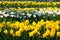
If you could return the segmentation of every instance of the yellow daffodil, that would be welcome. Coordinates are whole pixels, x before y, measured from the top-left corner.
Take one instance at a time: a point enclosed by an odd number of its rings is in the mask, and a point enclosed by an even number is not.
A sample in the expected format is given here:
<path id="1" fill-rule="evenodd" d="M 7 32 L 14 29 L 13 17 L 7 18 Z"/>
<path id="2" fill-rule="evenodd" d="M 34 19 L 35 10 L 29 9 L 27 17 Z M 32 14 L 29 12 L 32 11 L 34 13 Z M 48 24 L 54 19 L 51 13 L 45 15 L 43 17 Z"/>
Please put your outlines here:
<path id="1" fill-rule="evenodd" d="M 60 37 L 60 32 L 57 32 L 57 36 Z"/>
<path id="2" fill-rule="evenodd" d="M 14 30 L 12 28 L 10 31 L 11 36 L 12 35 L 14 34 Z"/>
<path id="3" fill-rule="evenodd" d="M 16 36 L 21 36 L 21 35 L 20 31 L 16 31 L 15 34 L 16 32 Z"/>
<path id="4" fill-rule="evenodd" d="M 7 36 L 8 33 L 7 28 L 6 30 L 5 28 L 4 32 Z"/>

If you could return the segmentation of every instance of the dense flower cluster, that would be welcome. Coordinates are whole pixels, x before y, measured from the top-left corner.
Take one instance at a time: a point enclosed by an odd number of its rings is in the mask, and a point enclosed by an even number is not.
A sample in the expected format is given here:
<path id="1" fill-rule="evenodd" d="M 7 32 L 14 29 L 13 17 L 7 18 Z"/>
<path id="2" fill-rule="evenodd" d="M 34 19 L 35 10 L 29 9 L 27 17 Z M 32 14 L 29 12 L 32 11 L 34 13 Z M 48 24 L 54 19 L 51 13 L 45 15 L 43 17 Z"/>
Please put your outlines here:
<path id="1" fill-rule="evenodd" d="M 56 37 L 54 36 L 60 37 L 60 30 L 59 32 L 60 28 L 60 20 L 54 21 L 53 20 L 49 21 L 48 20 L 44 21 L 43 19 L 41 20 L 40 21 L 36 23 L 37 22 L 32 22 L 30 25 L 29 20 L 27 20 L 23 22 L 16 21 L 14 22 L 1 22 L 0 25 L 0 33 L 4 33 L 5 35 L 9 35 L 8 34 L 13 36 L 14 37 L 19 37 L 23 35 L 22 33 L 27 32 L 29 32 L 26 34 L 30 36 L 29 37 L 39 36 L 43 38 L 52 37 Z M 44 29 L 43 30 L 43 28 L 44 28 Z M 42 32 L 43 32 L 43 33 L 42 34 Z"/>
<path id="2" fill-rule="evenodd" d="M 60 2 L 40 2 L 32 1 L 34 2 L 30 1 L 26 2 L 28 1 L 3 1 L 1 2 L 0 0 L 0 7 L 4 7 L 2 8 L 6 7 L 10 8 L 9 7 L 11 8 L 12 7 L 18 8 L 16 7 L 19 7 L 23 8 L 28 7 L 28 8 L 35 7 L 33 8 L 40 7 L 38 8 L 43 7 L 59 7 L 60 6 Z"/>
<path id="3" fill-rule="evenodd" d="M 31 8 L 29 9 L 29 8 L 24 8 L 24 9 L 21 8 L 21 9 L 19 8 L 20 10 L 17 9 L 17 10 L 15 10 L 14 9 L 12 10 L 12 9 L 5 9 L 6 10 L 0 11 L 0 18 L 2 21 L 6 21 L 6 20 L 12 21 L 12 20 L 14 21 L 15 20 L 15 21 L 18 20 L 18 21 L 22 21 L 22 20 L 25 21 L 26 19 L 31 20 L 33 22 L 33 21 L 38 21 L 42 19 L 44 19 L 44 20 L 59 20 L 60 19 L 59 17 L 60 17 L 60 11 L 59 8 L 39 8 L 39 10 L 37 9 L 35 10 L 35 8 Z M 22 10 L 21 9 L 22 9 Z M 4 20 L 3 19 L 4 19 Z"/>

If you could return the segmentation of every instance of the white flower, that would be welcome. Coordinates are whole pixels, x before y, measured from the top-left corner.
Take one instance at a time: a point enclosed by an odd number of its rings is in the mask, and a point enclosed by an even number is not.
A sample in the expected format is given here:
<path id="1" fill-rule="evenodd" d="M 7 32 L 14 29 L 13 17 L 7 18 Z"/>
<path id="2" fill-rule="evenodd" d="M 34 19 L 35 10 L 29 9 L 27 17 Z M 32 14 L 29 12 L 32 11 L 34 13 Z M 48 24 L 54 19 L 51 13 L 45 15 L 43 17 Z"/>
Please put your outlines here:
<path id="1" fill-rule="evenodd" d="M 57 13 L 57 10 L 52 11 L 55 13 Z"/>
<path id="2" fill-rule="evenodd" d="M 43 8 L 44 11 L 46 8 Z"/>
<path id="3" fill-rule="evenodd" d="M 5 15 L 4 13 L 3 16 L 7 17 L 6 13 Z"/>
<path id="4" fill-rule="evenodd" d="M 1 18 L 3 18 L 3 15 L 0 15 Z"/>
<path id="5" fill-rule="evenodd" d="M 12 14 L 16 14 L 13 12 L 9 13 Z"/>
<path id="6" fill-rule="evenodd" d="M 27 16 L 30 17 L 33 15 L 28 13 L 27 12 Z"/>
<path id="7" fill-rule="evenodd" d="M 7 17 L 8 16 L 10 15 L 8 14 L 3 14 L 3 16 Z"/>
<path id="8" fill-rule="evenodd" d="M 22 17 L 23 16 L 20 16 L 20 20 Z"/>
<path id="9" fill-rule="evenodd" d="M 2 12 L 3 11 L 0 11 L 0 15 Z"/>
<path id="10" fill-rule="evenodd" d="M 43 9 L 41 8 L 38 10 L 43 11 Z"/>
<path id="11" fill-rule="evenodd" d="M 48 13 L 49 11 L 50 10 L 46 10 L 45 13 Z"/>
<path id="12" fill-rule="evenodd" d="M 21 15 L 25 15 L 25 13 L 21 13 Z"/>
<path id="13" fill-rule="evenodd" d="M 53 12 L 51 11 L 49 11 L 48 14 L 53 14 Z"/>
<path id="14" fill-rule="evenodd" d="M 9 14 L 6 14 L 6 16 L 9 16 Z"/>
<path id="15" fill-rule="evenodd" d="M 2 12 L 2 14 L 5 14 L 5 12 Z"/>
<path id="16" fill-rule="evenodd" d="M 33 17 L 36 17 L 36 15 L 33 15 Z"/>
<path id="17" fill-rule="evenodd" d="M 41 16 L 41 14 L 45 15 L 45 12 L 44 11 L 40 11 L 39 10 L 38 15 L 40 14 Z"/>
<path id="18" fill-rule="evenodd" d="M 55 14 L 60 15 L 60 11 Z"/>
<path id="19" fill-rule="evenodd" d="M 10 15 L 10 17 L 13 17 L 15 15 Z"/>

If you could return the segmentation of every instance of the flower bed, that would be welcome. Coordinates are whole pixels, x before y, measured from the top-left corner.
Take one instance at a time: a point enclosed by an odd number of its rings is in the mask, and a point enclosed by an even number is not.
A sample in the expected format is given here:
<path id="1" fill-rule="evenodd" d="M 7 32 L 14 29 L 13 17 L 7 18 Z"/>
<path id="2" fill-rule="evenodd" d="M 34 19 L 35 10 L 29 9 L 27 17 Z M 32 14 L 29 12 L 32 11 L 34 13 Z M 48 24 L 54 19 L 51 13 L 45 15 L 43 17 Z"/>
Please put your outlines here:
<path id="1" fill-rule="evenodd" d="M 0 40 L 60 40 L 60 7 L 59 9 L 60 5 L 60 2 L 39 2 L 33 1 L 35 2 L 31 1 L 7 1 L 9 2 L 5 1 L 3 1 L 1 2 L 0 0 Z"/>
<path id="2" fill-rule="evenodd" d="M 39 39 L 44 40 L 42 39 L 47 40 L 53 40 L 51 39 L 56 40 L 54 39 L 59 40 L 60 38 L 60 21 L 59 20 L 55 21 L 51 20 L 51 21 L 46 20 L 45 22 L 43 19 L 38 22 L 37 23 L 33 21 L 32 23 L 28 22 L 31 20 L 26 20 L 23 22 L 16 21 L 14 22 L 1 22 L 0 25 L 0 39 L 5 40 L 9 40 L 7 39 L 12 40 L 25 40 L 23 39 L 28 40 L 41 40 Z"/>
<path id="3" fill-rule="evenodd" d="M 31 9 L 28 8 L 26 9 L 20 10 L 22 9 L 18 10 L 19 9 L 15 10 L 11 9 L 13 10 L 9 9 L 7 9 L 0 11 L 0 18 L 1 20 L 0 21 L 17 21 L 17 20 L 20 21 L 25 21 L 27 19 L 32 21 L 33 23 L 33 21 L 37 22 L 42 19 L 47 20 L 52 20 L 57 21 L 55 20 L 60 20 L 59 16 L 60 18 L 60 10 L 58 9 L 54 9 L 54 10 L 50 8 L 48 11 L 46 8 L 41 8 L 38 10 L 39 9 L 34 10 L 34 8 L 29 8 Z M 3 20 L 3 19 L 4 19 L 5 20 Z"/>
<path id="4" fill-rule="evenodd" d="M 0 39 L 3 40 L 9 40 L 7 39 L 12 40 L 59 40 L 60 38 L 60 9 L 58 8 L 21 8 L 14 10 L 13 9 L 15 8 L 11 8 L 9 9 L 1 10 L 0 13 Z M 20 10 L 19 11 L 19 9 L 20 9 Z"/>
<path id="5" fill-rule="evenodd" d="M 34 7 L 34 8 L 38 7 L 36 8 L 45 7 L 60 7 L 60 2 L 42 2 L 30 1 L 3 1 L 1 2 L 0 0 L 0 7 L 4 8 L 8 7 L 6 8 L 12 8 L 10 7 L 14 8 L 12 7 L 18 8 L 19 7 L 23 8 L 28 7 L 29 8 Z"/>

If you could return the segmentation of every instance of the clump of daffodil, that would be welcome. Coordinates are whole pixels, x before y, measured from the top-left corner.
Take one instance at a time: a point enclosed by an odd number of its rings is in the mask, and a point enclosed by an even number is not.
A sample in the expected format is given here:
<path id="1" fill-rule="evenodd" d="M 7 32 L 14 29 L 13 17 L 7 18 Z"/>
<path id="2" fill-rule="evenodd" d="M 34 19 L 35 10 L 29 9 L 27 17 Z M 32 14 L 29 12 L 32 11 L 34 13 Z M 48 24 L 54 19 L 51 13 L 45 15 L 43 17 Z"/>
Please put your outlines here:
<path id="1" fill-rule="evenodd" d="M 60 37 L 60 32 L 57 32 L 60 30 L 60 26 L 58 25 L 60 25 L 60 21 L 59 20 L 55 21 L 51 20 L 51 21 L 46 20 L 45 22 L 43 19 L 37 22 L 37 23 L 33 21 L 30 25 L 29 22 L 29 20 L 27 20 L 23 22 L 16 21 L 14 22 L 1 22 L 0 25 L 0 31 L 1 33 L 2 29 L 6 27 L 7 28 L 12 28 L 9 30 L 6 29 L 2 32 L 5 32 L 3 33 L 7 35 L 9 31 L 10 35 L 15 36 L 21 36 L 24 31 L 27 31 L 25 32 L 29 31 L 28 34 L 29 32 L 29 37 L 32 37 L 38 35 L 36 36 L 43 36 L 41 37 L 45 38 L 49 36 L 50 37 L 54 37 L 55 35 L 59 37 Z M 41 32 L 40 31 L 44 32 L 42 30 L 42 27 L 46 29 L 46 31 L 44 30 L 46 32 L 41 35 Z M 18 30 L 18 31 L 17 32 L 17 30 Z"/>
<path id="2" fill-rule="evenodd" d="M 20 22 L 16 21 L 15 24 L 15 28 L 18 28 L 16 29 L 20 28 Z"/>
<path id="3" fill-rule="evenodd" d="M 21 36 L 21 32 L 20 31 L 16 31 L 15 34 L 15 36 Z"/>
<path id="4" fill-rule="evenodd" d="M 8 34 L 8 30 L 6 29 L 5 28 L 4 33 L 7 35 Z"/>
<path id="5" fill-rule="evenodd" d="M 25 23 L 27 26 L 29 24 L 29 20 L 26 20 Z"/>
<path id="6" fill-rule="evenodd" d="M 60 32 L 57 32 L 57 36 L 60 37 Z"/>
<path id="7" fill-rule="evenodd" d="M 53 28 L 51 28 L 50 37 L 54 37 L 55 36 L 56 30 Z"/>
<path id="8" fill-rule="evenodd" d="M 37 29 L 32 30 L 34 31 L 29 32 L 29 36 L 32 37 L 36 34 L 40 35 L 40 32 L 39 34 Z"/>
<path id="9" fill-rule="evenodd" d="M 11 36 L 12 35 L 14 34 L 14 30 L 12 28 L 10 31 Z"/>
<path id="10" fill-rule="evenodd" d="M 19 31 L 22 32 L 25 30 L 23 28 L 19 28 Z"/>
<path id="11" fill-rule="evenodd" d="M 46 38 L 48 35 L 49 37 L 50 31 L 51 30 L 47 30 L 42 36 L 44 37 L 42 38 Z"/>
<path id="12" fill-rule="evenodd" d="M 11 22 L 8 22 L 6 23 L 8 27 L 9 26 L 11 25 Z"/>

